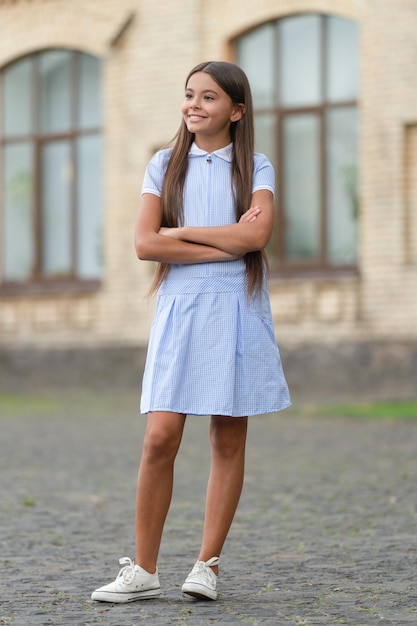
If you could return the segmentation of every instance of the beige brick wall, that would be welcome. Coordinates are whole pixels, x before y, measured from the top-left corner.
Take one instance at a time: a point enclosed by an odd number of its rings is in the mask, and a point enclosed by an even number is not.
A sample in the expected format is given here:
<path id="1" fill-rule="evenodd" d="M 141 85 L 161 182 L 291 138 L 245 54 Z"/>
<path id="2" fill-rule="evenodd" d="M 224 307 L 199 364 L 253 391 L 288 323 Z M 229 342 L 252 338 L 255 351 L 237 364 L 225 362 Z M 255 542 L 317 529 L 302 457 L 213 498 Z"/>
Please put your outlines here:
<path id="1" fill-rule="evenodd" d="M 413 266 L 417 265 L 417 122 L 404 125 L 404 214 L 404 229 L 403 233 L 404 237 L 405 256 L 405 260 L 408 265 Z"/>
<path id="2" fill-rule="evenodd" d="M 371 336 L 417 338 L 417 267 L 414 259 L 407 262 L 405 239 L 407 200 L 404 183 L 406 174 L 411 181 L 417 176 L 415 159 L 408 155 L 408 165 L 405 161 L 406 126 L 417 122 L 417 74 L 416 70 L 417 42 L 415 35 L 417 24 L 417 5 L 413 2 L 396 2 L 373 0 L 362 26 L 363 47 L 362 114 L 362 207 L 361 224 L 362 234 L 361 257 L 363 320 Z M 409 211 L 416 209 L 409 205 Z M 410 224 L 414 230 L 416 223 Z M 415 233 L 409 236 L 414 239 Z"/>
<path id="3" fill-rule="evenodd" d="M 215 0 L 172 0 L 162 4 L 149 0 L 19 0 L 0 3 L 0 67 L 31 51 L 52 47 L 70 47 L 97 55 L 104 61 L 105 207 L 105 274 L 101 290 L 94 294 L 5 298 L 0 293 L 0 345 L 40 345 L 45 346 L 127 344 L 145 344 L 153 311 L 153 302 L 146 300 L 145 293 L 151 278 L 152 266 L 136 261 L 133 245 L 133 229 L 144 168 L 154 149 L 166 143 L 174 135 L 180 120 L 179 110 L 186 73 L 195 63 L 212 58 L 231 58 L 230 40 L 261 22 L 296 12 L 310 11 L 337 14 L 359 21 L 361 31 L 361 219 L 359 277 L 272 278 L 271 301 L 279 341 L 295 344 L 307 341 L 327 342 L 371 338 L 417 338 L 417 163 L 416 154 L 417 94 L 417 4 L 409 0 Z"/>

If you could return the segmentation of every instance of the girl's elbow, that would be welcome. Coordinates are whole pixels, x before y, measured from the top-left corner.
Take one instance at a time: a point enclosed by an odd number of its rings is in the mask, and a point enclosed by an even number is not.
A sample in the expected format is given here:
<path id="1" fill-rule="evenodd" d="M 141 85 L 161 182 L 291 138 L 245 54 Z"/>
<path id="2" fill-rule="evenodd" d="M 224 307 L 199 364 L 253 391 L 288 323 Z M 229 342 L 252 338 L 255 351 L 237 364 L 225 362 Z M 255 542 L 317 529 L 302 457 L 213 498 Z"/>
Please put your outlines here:
<path id="1" fill-rule="evenodd" d="M 148 261 L 154 261 L 158 259 L 158 251 L 160 248 L 160 237 L 157 233 L 151 232 L 145 233 L 140 233 L 136 236 L 135 241 L 135 248 L 138 259 Z"/>
<path id="2" fill-rule="evenodd" d="M 140 240 L 136 240 L 135 245 L 136 254 L 138 259 L 141 260 L 152 260 L 150 257 L 150 249 L 146 242 L 147 241 Z"/>
<path id="3" fill-rule="evenodd" d="M 146 256 L 140 248 L 136 247 L 136 253 L 138 260 L 145 261 L 143 260 L 148 260 L 146 257 Z"/>
<path id="4" fill-rule="evenodd" d="M 236 246 L 230 252 L 234 253 L 238 255 L 243 256 L 248 253 L 257 251 L 261 250 L 264 246 L 262 246 L 262 242 L 256 238 Z"/>
<path id="5" fill-rule="evenodd" d="M 262 229 L 258 234 L 256 242 L 256 250 L 260 251 L 264 249 L 267 245 L 269 241 L 271 236 L 271 232 L 270 229 Z"/>
<path id="6" fill-rule="evenodd" d="M 255 222 L 256 223 L 251 224 L 252 228 L 246 240 L 246 244 L 247 248 L 246 252 L 254 252 L 263 250 L 267 245 L 271 235 L 271 230 L 268 225 L 263 224 Z"/>
<path id="7" fill-rule="evenodd" d="M 249 252 L 253 252 L 260 251 L 264 249 L 268 243 L 270 237 L 269 234 L 263 233 L 259 233 L 257 237 L 251 242 L 250 250 L 246 250 Z"/>

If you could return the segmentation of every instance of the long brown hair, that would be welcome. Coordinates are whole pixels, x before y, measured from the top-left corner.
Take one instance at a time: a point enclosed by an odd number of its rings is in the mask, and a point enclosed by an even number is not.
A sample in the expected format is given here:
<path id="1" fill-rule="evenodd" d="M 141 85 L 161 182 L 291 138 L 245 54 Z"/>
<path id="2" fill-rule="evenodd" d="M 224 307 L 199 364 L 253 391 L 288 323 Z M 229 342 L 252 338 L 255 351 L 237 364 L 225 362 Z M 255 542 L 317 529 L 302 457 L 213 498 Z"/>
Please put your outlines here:
<path id="1" fill-rule="evenodd" d="M 245 104 L 245 113 L 237 122 L 232 122 L 230 128 L 231 140 L 233 145 L 231 183 L 237 221 L 251 205 L 254 157 L 254 132 L 252 95 L 246 74 L 237 65 L 225 62 L 204 62 L 193 68 L 187 77 L 185 84 L 186 88 L 191 76 L 197 72 L 207 72 L 228 95 L 234 104 Z M 183 224 L 183 193 L 188 164 L 188 153 L 196 135 L 189 132 L 184 120 L 174 138 L 175 142 L 167 167 L 161 194 L 162 227 L 175 227 Z M 248 293 L 250 295 L 261 288 L 266 257 L 264 251 L 254 251 L 246 254 L 244 258 L 246 269 Z M 156 291 L 168 273 L 170 264 L 159 262 L 151 289 L 151 293 Z"/>

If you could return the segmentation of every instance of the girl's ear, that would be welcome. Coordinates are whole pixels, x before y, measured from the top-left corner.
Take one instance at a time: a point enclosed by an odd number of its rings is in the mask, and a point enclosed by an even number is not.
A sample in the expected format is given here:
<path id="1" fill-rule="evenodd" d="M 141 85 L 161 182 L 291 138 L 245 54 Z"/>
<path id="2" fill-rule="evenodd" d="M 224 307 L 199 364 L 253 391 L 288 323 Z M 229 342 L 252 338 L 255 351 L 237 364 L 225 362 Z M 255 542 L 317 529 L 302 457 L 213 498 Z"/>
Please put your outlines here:
<path id="1" fill-rule="evenodd" d="M 230 117 L 230 121 L 232 122 L 236 122 L 240 120 L 245 114 L 245 106 L 243 103 L 239 103 L 241 104 L 236 105 Z"/>

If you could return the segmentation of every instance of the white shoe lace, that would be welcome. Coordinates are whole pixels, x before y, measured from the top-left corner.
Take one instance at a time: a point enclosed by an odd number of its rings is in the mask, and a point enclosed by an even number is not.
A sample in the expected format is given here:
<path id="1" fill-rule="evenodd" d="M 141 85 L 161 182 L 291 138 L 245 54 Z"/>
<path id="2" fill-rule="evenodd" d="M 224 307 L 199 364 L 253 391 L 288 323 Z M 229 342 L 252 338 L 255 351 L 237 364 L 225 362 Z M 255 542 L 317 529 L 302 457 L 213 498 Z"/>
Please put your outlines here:
<path id="1" fill-rule="evenodd" d="M 206 584 L 211 585 L 215 585 L 216 581 L 216 575 L 210 567 L 214 565 L 218 565 L 219 561 L 219 557 L 214 557 L 206 562 L 202 561 L 197 561 L 194 566 L 189 576 L 189 579 L 195 575 L 201 576 Z"/>
<path id="2" fill-rule="evenodd" d="M 118 578 L 122 578 L 124 583 L 129 584 L 131 583 L 135 575 L 135 566 L 133 561 L 128 557 L 123 557 L 119 559 L 119 563 L 122 567 L 118 574 Z"/>

